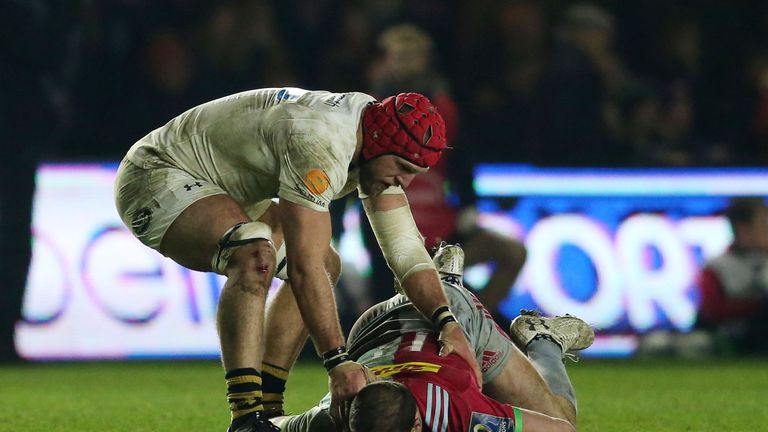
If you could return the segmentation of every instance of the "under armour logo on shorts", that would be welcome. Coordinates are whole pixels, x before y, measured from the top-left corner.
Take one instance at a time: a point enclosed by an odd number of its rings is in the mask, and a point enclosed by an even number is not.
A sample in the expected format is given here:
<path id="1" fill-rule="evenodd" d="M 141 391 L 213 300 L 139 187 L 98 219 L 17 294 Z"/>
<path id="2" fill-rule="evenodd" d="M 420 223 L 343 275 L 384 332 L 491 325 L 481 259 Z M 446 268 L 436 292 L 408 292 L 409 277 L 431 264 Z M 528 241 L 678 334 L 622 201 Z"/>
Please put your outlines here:
<path id="1" fill-rule="evenodd" d="M 196 181 L 196 182 L 190 185 L 191 184 L 185 184 L 184 187 L 186 190 L 187 191 L 191 191 L 193 187 L 202 187 L 203 185 L 198 181 Z"/>

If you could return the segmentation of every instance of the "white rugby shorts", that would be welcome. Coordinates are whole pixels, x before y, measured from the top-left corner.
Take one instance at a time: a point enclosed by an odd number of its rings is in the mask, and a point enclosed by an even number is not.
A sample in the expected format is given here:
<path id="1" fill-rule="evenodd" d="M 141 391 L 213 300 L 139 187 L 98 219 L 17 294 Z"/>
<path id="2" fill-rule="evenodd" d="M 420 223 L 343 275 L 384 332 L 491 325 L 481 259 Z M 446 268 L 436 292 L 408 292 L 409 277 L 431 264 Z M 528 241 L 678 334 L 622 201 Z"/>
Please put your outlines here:
<path id="1" fill-rule="evenodd" d="M 140 168 L 125 158 L 118 169 L 114 187 L 115 200 L 118 213 L 124 223 L 141 242 L 154 249 L 158 249 L 167 230 L 183 211 L 198 200 L 214 195 L 227 194 L 223 189 L 209 181 L 197 178 L 182 170 L 168 166 L 156 166 L 148 169 Z M 268 199 L 244 207 L 244 210 L 252 220 L 258 219 L 271 205 L 272 201 Z"/>

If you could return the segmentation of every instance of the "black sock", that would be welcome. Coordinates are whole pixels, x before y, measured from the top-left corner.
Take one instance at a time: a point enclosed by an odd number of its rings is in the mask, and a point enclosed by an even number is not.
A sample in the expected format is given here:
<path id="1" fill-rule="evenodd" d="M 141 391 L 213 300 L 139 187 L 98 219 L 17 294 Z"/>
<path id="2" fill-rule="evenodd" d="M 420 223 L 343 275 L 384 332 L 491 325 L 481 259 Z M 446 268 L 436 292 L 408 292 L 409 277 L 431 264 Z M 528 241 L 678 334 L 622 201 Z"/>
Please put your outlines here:
<path id="1" fill-rule="evenodd" d="M 289 371 L 278 366 L 263 362 L 262 365 L 263 391 L 263 401 L 264 411 L 268 413 L 272 413 L 283 414 L 284 393 L 286 388 L 286 382 L 288 378 Z"/>
<path id="2" fill-rule="evenodd" d="M 263 411 L 262 396 L 262 378 L 260 373 L 256 370 L 251 368 L 229 370 L 225 375 L 227 386 L 227 397 L 230 407 L 233 423 L 238 419 L 251 413 L 259 411 Z"/>

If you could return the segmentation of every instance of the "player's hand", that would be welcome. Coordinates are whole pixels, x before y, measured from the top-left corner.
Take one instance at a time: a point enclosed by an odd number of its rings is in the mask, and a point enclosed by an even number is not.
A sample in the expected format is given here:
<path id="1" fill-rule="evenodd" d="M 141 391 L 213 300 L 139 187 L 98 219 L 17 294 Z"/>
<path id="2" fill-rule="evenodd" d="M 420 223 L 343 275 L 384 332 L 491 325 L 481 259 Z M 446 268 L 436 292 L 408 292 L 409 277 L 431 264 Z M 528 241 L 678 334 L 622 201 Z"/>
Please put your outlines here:
<path id="1" fill-rule="evenodd" d="M 344 430 L 348 430 L 348 421 L 349 409 L 352 398 L 368 383 L 368 375 L 365 369 L 361 364 L 350 361 L 335 367 L 329 373 L 329 387 L 331 395 L 331 414 L 337 425 L 341 425 Z"/>
<path id="2" fill-rule="evenodd" d="M 442 330 L 438 338 L 441 348 L 438 354 L 442 357 L 446 356 L 451 353 L 455 353 L 465 360 L 472 368 L 476 378 L 479 387 L 482 388 L 482 373 L 475 357 L 474 351 L 467 340 L 461 327 L 457 322 L 449 322 L 443 326 Z"/>

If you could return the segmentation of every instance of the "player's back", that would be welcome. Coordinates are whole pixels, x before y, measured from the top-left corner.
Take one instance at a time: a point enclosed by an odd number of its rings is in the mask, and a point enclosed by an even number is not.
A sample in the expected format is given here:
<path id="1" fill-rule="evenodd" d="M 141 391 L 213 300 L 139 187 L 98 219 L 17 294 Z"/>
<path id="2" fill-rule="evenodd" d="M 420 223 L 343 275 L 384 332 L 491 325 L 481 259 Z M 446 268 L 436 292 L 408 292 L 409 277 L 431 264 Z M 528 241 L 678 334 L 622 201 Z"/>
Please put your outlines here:
<path id="1" fill-rule="evenodd" d="M 427 430 L 434 431 L 456 431 L 473 430 L 478 424 L 487 428 L 477 430 L 490 430 L 499 432 L 514 431 L 514 413 L 512 407 L 494 400 L 482 394 L 471 368 L 462 358 L 454 353 L 444 357 L 439 356 L 439 344 L 436 333 L 415 332 L 403 336 L 393 365 L 373 367 L 372 370 L 378 375 L 392 379 L 407 386 L 415 398 Z"/>
<path id="2" fill-rule="evenodd" d="M 300 170 L 307 166 L 323 169 L 330 178 L 335 193 L 339 192 L 346 181 L 348 167 L 357 143 L 357 131 L 362 111 L 373 98 L 363 93 L 332 93 L 325 91 L 310 91 L 294 88 L 268 88 L 242 92 L 211 101 L 192 108 L 151 132 L 133 146 L 127 156 L 134 164 L 146 168 L 159 165 L 165 165 L 181 169 L 197 177 L 217 184 L 240 201 L 249 202 L 278 196 L 281 172 L 286 170 L 286 158 L 291 158 L 290 165 Z"/>

